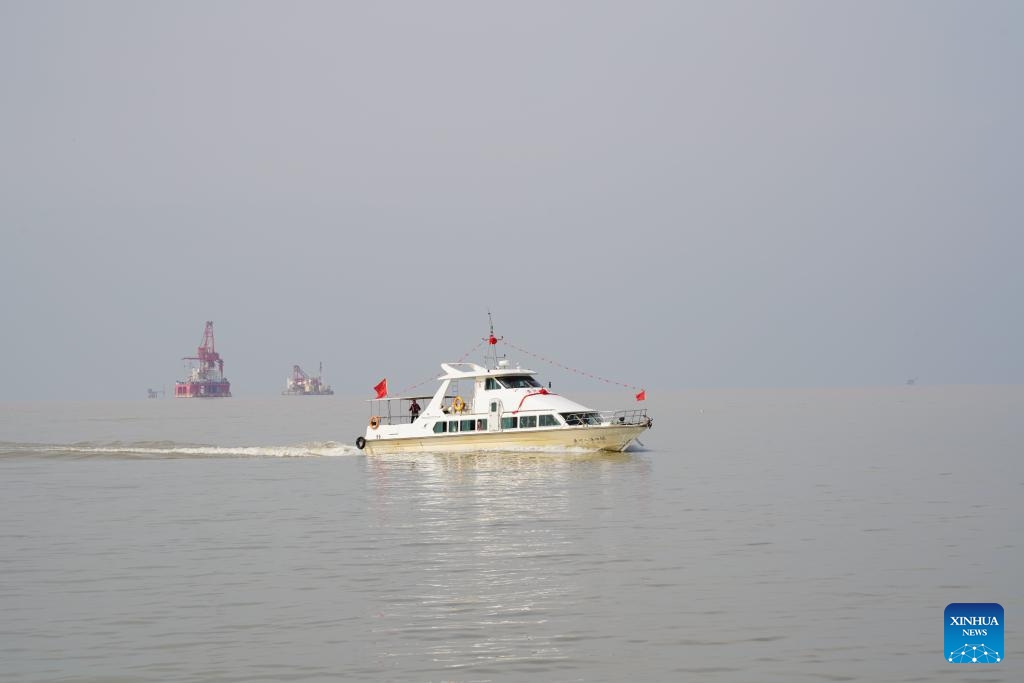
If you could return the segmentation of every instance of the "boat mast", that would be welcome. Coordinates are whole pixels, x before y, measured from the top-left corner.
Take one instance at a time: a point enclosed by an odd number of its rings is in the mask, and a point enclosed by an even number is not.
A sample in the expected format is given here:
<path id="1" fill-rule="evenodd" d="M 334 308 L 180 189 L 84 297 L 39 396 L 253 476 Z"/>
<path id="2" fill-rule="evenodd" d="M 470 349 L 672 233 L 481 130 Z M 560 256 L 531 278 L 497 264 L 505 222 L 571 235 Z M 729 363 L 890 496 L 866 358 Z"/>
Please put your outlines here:
<path id="1" fill-rule="evenodd" d="M 489 332 L 489 336 L 483 340 L 487 341 L 489 347 L 487 352 L 486 361 L 489 365 L 489 369 L 496 369 L 498 366 L 496 343 L 504 337 L 495 337 L 494 332 L 493 319 L 490 311 L 488 308 Z"/>

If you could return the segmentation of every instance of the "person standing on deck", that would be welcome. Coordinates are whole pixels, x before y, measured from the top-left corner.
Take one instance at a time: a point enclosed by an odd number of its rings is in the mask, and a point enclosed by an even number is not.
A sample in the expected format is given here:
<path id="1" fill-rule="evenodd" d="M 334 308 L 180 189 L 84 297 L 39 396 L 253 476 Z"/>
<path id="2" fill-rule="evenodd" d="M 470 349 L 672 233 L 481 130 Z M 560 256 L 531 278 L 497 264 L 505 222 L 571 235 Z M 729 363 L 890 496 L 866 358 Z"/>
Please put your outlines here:
<path id="1" fill-rule="evenodd" d="M 410 422 L 414 422 L 418 417 L 420 411 L 420 407 L 415 398 L 412 401 L 409 410 L 411 414 L 411 418 Z"/>

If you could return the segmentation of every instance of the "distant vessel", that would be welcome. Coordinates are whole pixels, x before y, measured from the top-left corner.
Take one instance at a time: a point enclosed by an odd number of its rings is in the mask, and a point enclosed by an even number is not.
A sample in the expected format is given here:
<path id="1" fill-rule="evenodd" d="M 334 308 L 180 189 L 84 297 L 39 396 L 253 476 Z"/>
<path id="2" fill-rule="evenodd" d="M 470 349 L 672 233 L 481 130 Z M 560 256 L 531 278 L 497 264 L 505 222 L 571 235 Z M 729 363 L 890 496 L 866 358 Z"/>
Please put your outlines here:
<path id="1" fill-rule="evenodd" d="M 526 449 L 567 449 L 591 451 L 623 451 L 653 424 L 643 408 L 600 412 L 548 391 L 534 378 L 535 372 L 498 358 L 494 347 L 500 339 L 493 335 L 493 325 L 491 333 L 485 340 L 490 346 L 488 367 L 466 362 L 442 363 L 441 384 L 433 395 L 388 397 L 386 379 L 375 387 L 379 397 L 371 401 L 371 416 L 365 434 L 356 438 L 356 446 L 370 454 L 413 452 L 469 452 Z M 454 387 L 461 383 L 473 391 L 465 400 Z M 641 391 L 636 400 L 643 400 L 645 393 Z M 421 412 L 419 401 L 426 403 Z"/>
<path id="2" fill-rule="evenodd" d="M 322 380 L 322 363 L 320 363 L 319 374 L 316 376 L 311 376 L 304 372 L 299 365 L 294 365 L 292 373 L 286 382 L 286 388 L 281 395 L 309 396 L 307 395 L 333 395 L 334 393 L 331 387 Z"/>
<path id="3" fill-rule="evenodd" d="M 224 361 L 215 350 L 215 346 L 212 321 L 207 321 L 205 328 L 203 340 L 197 351 L 197 356 L 182 358 L 187 362 L 186 366 L 188 374 L 185 379 L 177 381 L 175 387 L 175 397 L 191 398 L 196 397 L 202 398 L 231 397 L 230 384 L 223 374 Z"/>

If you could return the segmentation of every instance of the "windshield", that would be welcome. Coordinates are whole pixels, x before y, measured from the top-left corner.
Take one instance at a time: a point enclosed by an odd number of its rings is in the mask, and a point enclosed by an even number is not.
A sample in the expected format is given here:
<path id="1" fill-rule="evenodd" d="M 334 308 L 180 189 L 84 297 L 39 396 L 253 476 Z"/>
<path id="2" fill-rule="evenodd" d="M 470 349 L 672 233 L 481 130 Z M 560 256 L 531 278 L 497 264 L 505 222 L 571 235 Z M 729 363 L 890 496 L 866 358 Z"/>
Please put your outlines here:
<path id="1" fill-rule="evenodd" d="M 567 424 L 571 426 L 590 425 L 601 425 L 601 420 L 600 415 L 595 412 L 582 412 L 578 413 L 561 413 Z"/>
<path id="2" fill-rule="evenodd" d="M 541 386 L 537 381 L 530 376 L 526 375 L 519 376 L 510 376 L 498 378 L 498 381 L 507 388 L 536 388 Z"/>

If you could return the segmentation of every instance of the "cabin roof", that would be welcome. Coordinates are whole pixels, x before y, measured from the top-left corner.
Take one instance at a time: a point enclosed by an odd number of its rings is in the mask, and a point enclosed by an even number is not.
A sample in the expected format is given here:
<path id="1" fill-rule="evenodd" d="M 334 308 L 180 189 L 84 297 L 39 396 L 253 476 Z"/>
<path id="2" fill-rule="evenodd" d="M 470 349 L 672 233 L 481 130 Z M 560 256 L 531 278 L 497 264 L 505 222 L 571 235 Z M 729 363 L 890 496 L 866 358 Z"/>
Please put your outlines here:
<path id="1" fill-rule="evenodd" d="M 433 394 L 427 395 L 389 396 L 379 398 L 367 399 L 367 402 L 379 402 L 392 401 L 407 400 L 428 401 L 433 398 Z"/>
<path id="2" fill-rule="evenodd" d="M 441 367 L 446 373 L 438 378 L 439 381 L 450 379 L 463 379 L 481 377 L 495 377 L 517 375 L 535 375 L 536 371 L 520 367 L 501 367 L 490 369 L 474 363 L 442 363 Z"/>

